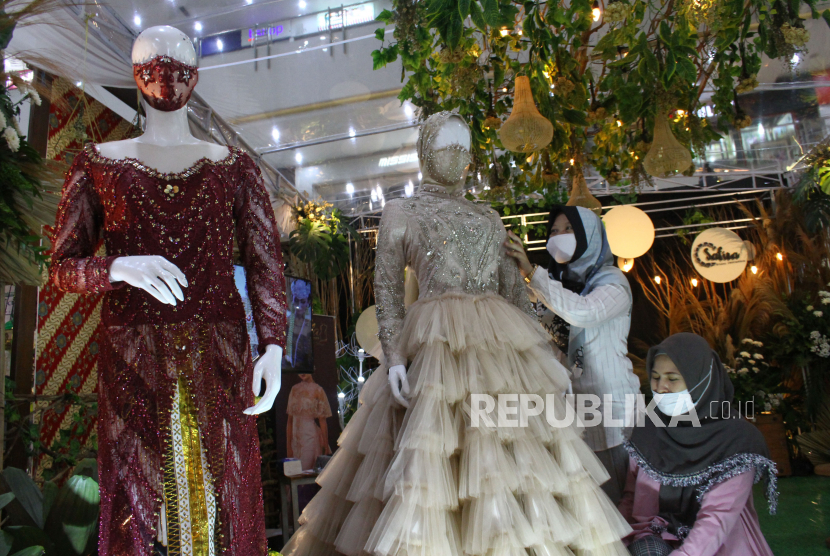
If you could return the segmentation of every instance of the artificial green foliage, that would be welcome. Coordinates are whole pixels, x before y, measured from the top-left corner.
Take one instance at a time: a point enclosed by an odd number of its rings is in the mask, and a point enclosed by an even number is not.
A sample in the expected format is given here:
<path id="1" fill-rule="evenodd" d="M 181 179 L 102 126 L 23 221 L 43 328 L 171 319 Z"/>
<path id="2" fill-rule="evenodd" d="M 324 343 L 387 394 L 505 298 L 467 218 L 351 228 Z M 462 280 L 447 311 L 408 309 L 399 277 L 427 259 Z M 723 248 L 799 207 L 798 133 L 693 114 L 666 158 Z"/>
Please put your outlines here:
<path id="1" fill-rule="evenodd" d="M 24 471 L 14 468 L 6 468 L 1 475 L 8 492 L 0 496 L 0 507 L 8 517 L 0 534 L 0 556 L 84 556 L 96 553 L 96 545 L 100 498 L 96 472 L 94 478 L 89 471 L 96 468 L 93 462 L 83 462 L 60 488 L 54 483 L 47 480 L 42 491 Z"/>
<path id="2" fill-rule="evenodd" d="M 296 208 L 298 216 L 298 227 L 289 234 L 289 249 L 302 262 L 309 265 L 315 276 L 322 281 L 327 281 L 339 276 L 349 265 L 349 235 L 359 241 L 359 236 L 343 217 L 342 212 L 329 203 L 311 201 Z"/>
<path id="3" fill-rule="evenodd" d="M 671 115 L 673 130 L 680 141 L 696 152 L 720 136 L 707 120 L 696 117 L 705 87 L 715 87 L 713 101 L 719 127 L 749 125 L 749 118 L 741 110 L 738 95 L 756 88 L 762 53 L 771 58 L 787 57 L 804 48 L 808 36 L 798 12 L 805 3 L 814 18 L 822 17 L 808 0 L 619 0 L 615 2 L 574 0 L 567 3 L 497 0 L 393 0 L 394 11 L 384 10 L 377 19 L 395 27 L 392 38 L 381 28 L 377 34 L 382 46 L 372 54 L 376 70 L 400 58 L 403 66 L 401 101 L 408 101 L 421 108 L 423 117 L 440 110 L 456 110 L 471 123 L 474 148 L 473 180 L 482 184 L 485 197 L 510 203 L 536 192 L 549 192 L 562 189 L 558 177 L 565 176 L 573 161 L 592 165 L 606 179 L 632 194 L 645 178 L 641 162 L 650 145 L 655 114 L 664 110 Z M 512 88 L 516 75 L 528 75 L 539 111 L 555 125 L 552 143 L 534 156 L 503 151 L 497 131 L 512 109 Z M 602 14 L 597 22 L 591 14 L 595 4 Z"/>
<path id="4" fill-rule="evenodd" d="M 15 393 L 15 383 L 8 376 L 5 380 L 6 402 L 4 409 L 6 426 L 6 452 L 23 449 L 29 457 L 39 457 L 44 454 L 51 458 L 51 465 L 42 472 L 44 479 L 48 480 L 59 478 L 74 469 L 78 469 L 80 462 L 95 455 L 97 448 L 97 435 L 95 431 L 94 422 L 97 417 L 97 402 L 94 395 L 85 394 L 81 395 L 69 390 L 60 396 L 55 397 L 47 405 L 37 407 L 33 413 L 28 412 L 31 401 L 27 399 L 18 399 Z M 41 425 L 44 419 L 62 413 L 67 406 L 77 408 L 71 412 L 72 417 L 67 426 L 60 429 L 55 439 L 48 445 L 41 442 Z M 84 445 L 78 440 L 88 435 L 89 439 Z"/>

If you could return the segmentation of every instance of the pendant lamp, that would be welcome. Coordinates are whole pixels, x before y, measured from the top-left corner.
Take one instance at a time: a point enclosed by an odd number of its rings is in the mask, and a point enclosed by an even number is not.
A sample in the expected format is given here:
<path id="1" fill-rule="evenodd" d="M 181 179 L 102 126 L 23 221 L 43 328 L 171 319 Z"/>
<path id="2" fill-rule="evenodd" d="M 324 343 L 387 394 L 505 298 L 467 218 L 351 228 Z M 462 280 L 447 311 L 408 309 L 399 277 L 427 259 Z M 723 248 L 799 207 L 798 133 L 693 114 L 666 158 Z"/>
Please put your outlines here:
<path id="1" fill-rule="evenodd" d="M 666 113 L 661 112 L 656 115 L 652 144 L 643 161 L 644 168 L 651 175 L 657 177 L 664 177 L 687 170 L 692 164 L 692 159 L 690 151 L 678 141 L 672 133 L 668 118 Z"/>
<path id="2" fill-rule="evenodd" d="M 504 147 L 511 151 L 523 153 L 528 153 L 540 150 L 551 142 L 553 134 L 553 124 L 539 112 L 534 102 L 530 86 L 530 82 L 528 76 L 518 76 L 515 80 L 514 102 L 512 112 L 508 118 L 501 126 L 498 133 Z"/>
<path id="3" fill-rule="evenodd" d="M 595 197 L 591 193 L 587 185 L 581 166 L 574 166 L 571 171 L 572 181 L 572 189 L 566 206 L 581 206 L 589 209 L 599 216 L 601 215 L 602 207 L 601 202 Z"/>

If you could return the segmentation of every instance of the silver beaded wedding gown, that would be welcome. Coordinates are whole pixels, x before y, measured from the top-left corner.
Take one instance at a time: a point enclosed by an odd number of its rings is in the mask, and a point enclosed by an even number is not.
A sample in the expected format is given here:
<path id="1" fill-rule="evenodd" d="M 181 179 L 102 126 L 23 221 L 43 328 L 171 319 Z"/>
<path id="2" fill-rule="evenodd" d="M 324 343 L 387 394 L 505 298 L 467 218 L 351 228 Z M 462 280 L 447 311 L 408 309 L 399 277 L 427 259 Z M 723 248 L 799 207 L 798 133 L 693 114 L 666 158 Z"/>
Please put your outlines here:
<path id="1" fill-rule="evenodd" d="M 545 415 L 529 416 L 527 427 L 498 426 L 498 408 L 490 415 L 495 426 L 472 426 L 470 394 L 555 394 L 563 401 L 569 378 L 548 344 L 549 337 L 533 317 L 524 284 L 513 261 L 504 255 L 501 245 L 507 235 L 499 217 L 490 207 L 475 205 L 437 185 L 424 185 L 413 198 L 388 201 L 382 217 L 378 239 L 375 286 L 380 332 L 386 364 L 370 376 L 362 390 L 361 405 L 338 440 L 339 448 L 317 481 L 322 488 L 300 516 L 302 525 L 283 550 L 284 556 L 498 556 L 629 555 L 619 539 L 631 529 L 598 485 L 608 478 L 605 469 L 574 428 L 553 428 L 545 420 Z M 408 363 L 407 376 L 411 388 L 408 410 L 394 402 L 387 380 L 387 367 Z M 413 268 L 419 281 L 420 299 L 404 310 L 404 267 Z"/>

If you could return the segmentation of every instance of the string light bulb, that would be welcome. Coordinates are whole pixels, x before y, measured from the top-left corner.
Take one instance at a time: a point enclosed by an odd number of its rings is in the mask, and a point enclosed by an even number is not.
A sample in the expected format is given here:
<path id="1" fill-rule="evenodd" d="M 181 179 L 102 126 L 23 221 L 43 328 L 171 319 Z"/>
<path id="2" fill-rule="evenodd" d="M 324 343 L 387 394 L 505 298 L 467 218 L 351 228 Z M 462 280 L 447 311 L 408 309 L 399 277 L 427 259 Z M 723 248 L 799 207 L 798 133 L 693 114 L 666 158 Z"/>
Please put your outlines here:
<path id="1" fill-rule="evenodd" d="M 776 258 L 780 261 L 783 261 L 783 254 L 779 252 L 776 254 Z"/>
<path id="2" fill-rule="evenodd" d="M 507 36 L 509 34 L 509 30 L 506 28 L 502 28 L 500 31 L 500 35 L 503 37 Z"/>
<path id="3" fill-rule="evenodd" d="M 601 17 L 601 10 L 599 4 L 597 0 L 595 0 L 593 4 L 592 13 L 593 21 L 599 21 Z"/>
<path id="4" fill-rule="evenodd" d="M 618 266 L 622 271 L 627 273 L 633 268 L 634 264 L 634 258 L 628 258 L 618 257 Z"/>
<path id="5" fill-rule="evenodd" d="M 660 285 L 662 280 L 661 275 L 660 277 L 659 275 L 654 277 L 654 281 L 659 285 Z"/>
<path id="6" fill-rule="evenodd" d="M 698 282 L 697 278 L 692 278 L 691 280 L 691 284 L 693 287 L 697 287 L 699 282 Z"/>
<path id="7" fill-rule="evenodd" d="M 750 268 L 750 269 L 753 274 L 757 274 L 758 273 L 758 269 L 757 266 L 753 265 Z"/>

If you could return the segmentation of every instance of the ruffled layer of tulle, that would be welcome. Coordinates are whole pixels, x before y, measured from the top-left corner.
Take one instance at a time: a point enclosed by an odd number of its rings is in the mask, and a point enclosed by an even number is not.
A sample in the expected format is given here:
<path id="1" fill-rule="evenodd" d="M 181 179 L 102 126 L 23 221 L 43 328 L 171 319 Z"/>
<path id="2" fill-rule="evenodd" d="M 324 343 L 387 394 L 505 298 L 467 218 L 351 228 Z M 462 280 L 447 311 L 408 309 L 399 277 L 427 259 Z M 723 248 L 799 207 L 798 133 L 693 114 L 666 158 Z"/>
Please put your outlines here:
<path id="1" fill-rule="evenodd" d="M 300 516 L 301 527 L 282 551 L 287 556 L 501 556 L 628 555 L 620 540 L 631 529 L 598 485 L 608 479 L 606 470 L 572 427 L 550 426 L 544 414 L 529 409 L 535 404 L 497 403 L 488 414 L 476 410 L 487 407 L 474 395 L 527 394 L 555 403 L 560 416 L 569 379 L 548 345 L 548 338 L 535 321 L 496 295 L 474 296 L 453 294 L 420 301 L 409 307 L 400 340 L 409 360 L 410 407 L 406 410 L 393 401 L 383 367 L 370 376 L 361 393 L 361 405 L 338 440 L 339 448 L 317 481 L 322 488 Z"/>

